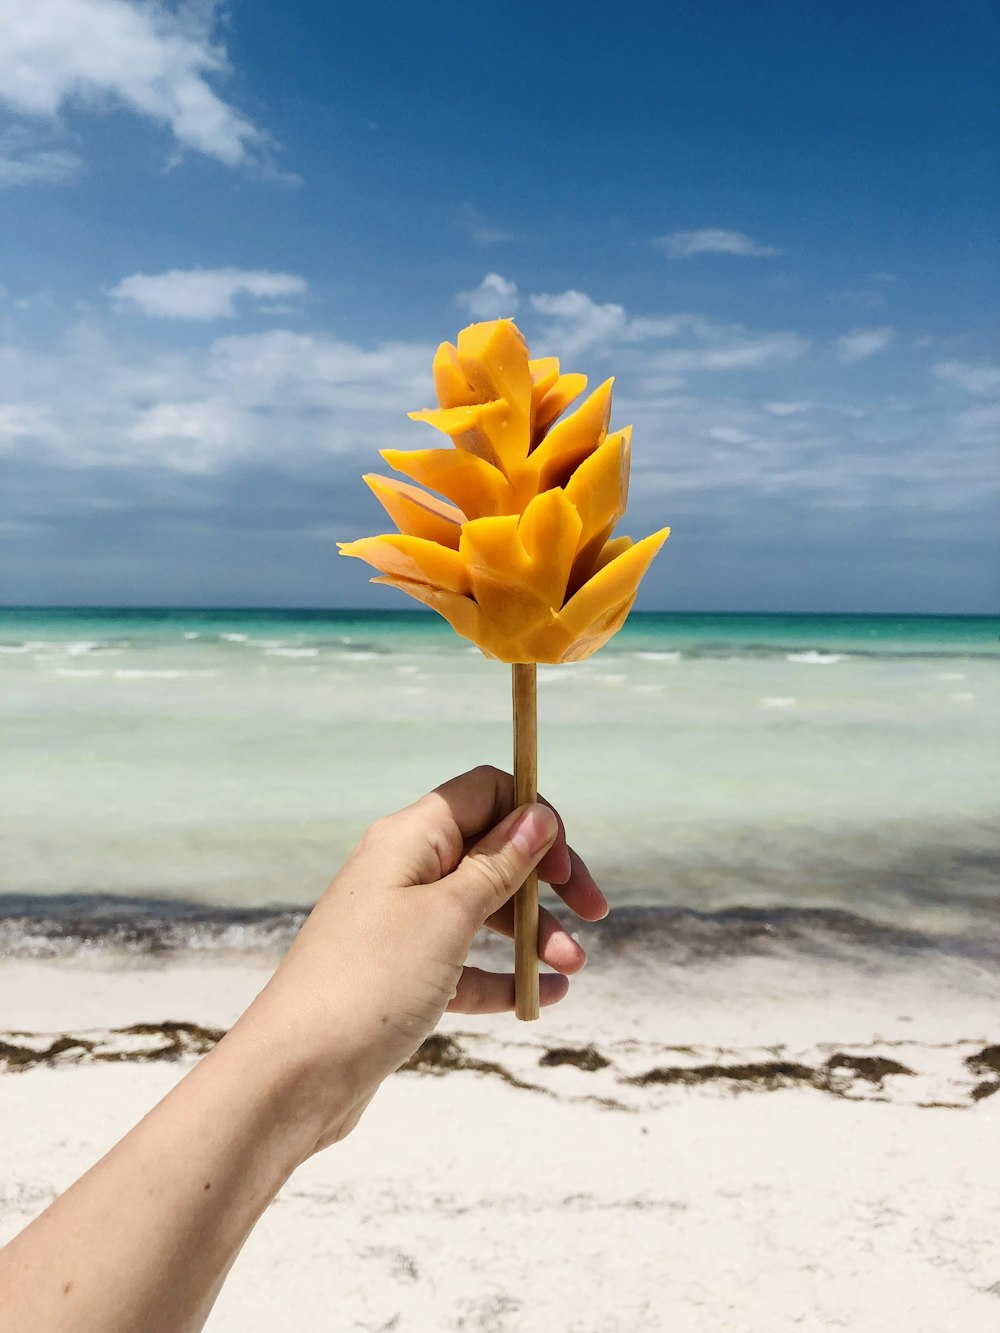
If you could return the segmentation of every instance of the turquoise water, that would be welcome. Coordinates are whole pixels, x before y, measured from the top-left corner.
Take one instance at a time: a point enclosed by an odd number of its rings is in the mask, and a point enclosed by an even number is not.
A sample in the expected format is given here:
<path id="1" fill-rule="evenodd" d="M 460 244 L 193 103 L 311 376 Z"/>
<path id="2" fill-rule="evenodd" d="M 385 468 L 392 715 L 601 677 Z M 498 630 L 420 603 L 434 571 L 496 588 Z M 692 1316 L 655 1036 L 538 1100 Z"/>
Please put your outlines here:
<path id="1" fill-rule="evenodd" d="M 932 933 L 991 931 L 999 925 L 996 817 L 1000 777 L 1000 618 L 636 614 L 608 647 L 583 664 L 539 668 L 540 786 L 562 809 L 577 844 L 617 903 L 716 912 L 731 909 L 836 911 Z M 56 895 L 108 894 L 243 907 L 311 902 L 369 821 L 478 761 L 510 766 L 509 676 L 429 614 L 372 612 L 7 610 L 0 613 L 0 720 L 5 738 L 0 773 L 0 892 L 41 900 Z"/>

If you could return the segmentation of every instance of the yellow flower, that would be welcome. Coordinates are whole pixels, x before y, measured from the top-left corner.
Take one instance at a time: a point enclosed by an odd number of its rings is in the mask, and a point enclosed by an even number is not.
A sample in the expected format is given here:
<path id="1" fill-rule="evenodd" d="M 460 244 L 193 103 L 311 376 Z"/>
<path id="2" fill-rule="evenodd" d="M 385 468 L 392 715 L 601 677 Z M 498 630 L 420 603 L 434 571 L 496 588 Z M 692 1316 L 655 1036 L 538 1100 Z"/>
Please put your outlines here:
<path id="1" fill-rule="evenodd" d="M 609 433 L 612 379 L 599 386 L 569 416 L 561 415 L 586 387 L 586 376 L 561 373 L 557 358 L 531 359 L 523 336 L 510 319 L 472 325 L 438 349 L 433 366 L 439 408 L 409 414 L 449 436 L 454 446 L 413 451 L 383 450 L 382 457 L 396 471 L 421 485 L 374 475 L 364 477 L 400 531 L 339 544 L 342 554 L 360 557 L 382 573 L 373 582 L 391 584 L 435 609 L 488 656 L 507 662 L 557 663 L 585 659 L 623 625 L 643 574 L 669 534 L 668 527 L 638 542 L 610 535 L 626 509 L 632 428 Z"/>

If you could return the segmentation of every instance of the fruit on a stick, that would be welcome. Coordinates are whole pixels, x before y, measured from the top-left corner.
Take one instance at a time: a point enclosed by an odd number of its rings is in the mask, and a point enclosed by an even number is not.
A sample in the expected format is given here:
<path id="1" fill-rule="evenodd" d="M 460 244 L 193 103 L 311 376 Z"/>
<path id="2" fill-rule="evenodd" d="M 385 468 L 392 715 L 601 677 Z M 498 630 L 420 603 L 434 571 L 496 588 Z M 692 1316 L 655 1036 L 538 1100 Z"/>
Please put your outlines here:
<path id="1" fill-rule="evenodd" d="M 409 480 L 371 475 L 365 478 L 399 531 L 340 544 L 341 553 L 363 559 L 381 572 L 373 581 L 397 587 L 439 612 L 461 636 L 475 643 L 488 656 L 509 663 L 559 663 L 585 659 L 620 629 L 633 603 L 640 580 L 669 533 L 668 527 L 637 542 L 611 534 L 625 510 L 628 492 L 631 427 L 609 432 L 612 380 L 604 382 L 567 415 L 566 410 L 587 386 L 584 375 L 561 373 L 557 358 L 531 359 L 524 338 L 511 320 L 502 319 L 471 325 L 437 351 L 433 368 L 439 407 L 410 414 L 451 438 L 449 446 L 411 451 L 383 450 L 384 461 Z"/>

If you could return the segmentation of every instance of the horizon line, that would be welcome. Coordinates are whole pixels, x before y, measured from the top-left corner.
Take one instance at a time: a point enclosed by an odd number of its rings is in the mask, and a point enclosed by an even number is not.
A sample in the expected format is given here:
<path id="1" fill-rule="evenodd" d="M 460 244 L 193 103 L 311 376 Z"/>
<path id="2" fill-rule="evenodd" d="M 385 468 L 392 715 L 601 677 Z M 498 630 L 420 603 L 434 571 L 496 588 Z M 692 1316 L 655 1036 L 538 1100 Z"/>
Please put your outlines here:
<path id="1" fill-rule="evenodd" d="M 392 608 L 348 606 L 241 605 L 105 603 L 0 603 L 0 613 L 26 611 L 137 612 L 265 613 L 411 616 L 432 620 L 442 620 L 437 612 L 419 607 Z M 949 619 L 1000 619 L 1000 610 L 969 612 L 939 611 L 876 611 L 776 610 L 641 608 L 629 612 L 629 616 L 772 616 L 885 617 Z"/>

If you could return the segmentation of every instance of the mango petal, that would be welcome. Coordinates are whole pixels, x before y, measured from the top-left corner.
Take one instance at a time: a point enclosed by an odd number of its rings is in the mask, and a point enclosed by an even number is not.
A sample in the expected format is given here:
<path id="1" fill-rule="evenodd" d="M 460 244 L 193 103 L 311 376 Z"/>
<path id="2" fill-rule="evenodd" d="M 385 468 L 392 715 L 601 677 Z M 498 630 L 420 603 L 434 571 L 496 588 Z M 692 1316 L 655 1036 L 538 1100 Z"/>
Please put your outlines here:
<path id="1" fill-rule="evenodd" d="M 506 460 L 522 455 L 524 435 L 505 400 L 496 400 L 484 404 L 448 409 L 429 409 L 409 414 L 411 419 L 425 422 L 448 434 L 457 447 L 483 459 L 506 474 Z"/>
<path id="2" fill-rule="evenodd" d="M 380 451 L 382 458 L 394 469 L 454 502 L 469 519 L 514 512 L 513 493 L 502 471 L 474 454 L 458 449 L 437 449 L 406 451 L 388 449 Z"/>
<path id="3" fill-rule="evenodd" d="M 560 365 L 558 358 L 554 357 L 548 357 L 529 360 L 529 369 L 532 385 L 532 397 L 533 411 L 537 406 L 558 380 Z"/>
<path id="4" fill-rule="evenodd" d="M 612 537 L 605 543 L 594 562 L 593 573 L 597 573 L 613 560 L 635 545 L 634 540 L 627 536 Z"/>
<path id="5" fill-rule="evenodd" d="M 530 461 L 537 473 L 537 490 L 542 491 L 567 483 L 571 475 L 584 459 L 596 450 L 606 437 L 610 418 L 613 379 L 609 379 L 597 388 L 576 411 L 553 427 L 530 455 Z"/>
<path id="6" fill-rule="evenodd" d="M 457 436 L 478 426 L 480 404 L 473 404 L 434 409 L 425 409 L 408 413 L 410 420 L 425 422 L 453 439 Z"/>
<path id="7" fill-rule="evenodd" d="M 623 601 L 629 601 L 634 597 L 641 579 L 649 565 L 669 535 L 669 528 L 665 528 L 626 549 L 593 575 L 569 601 L 559 614 L 560 621 L 574 636 L 602 630 L 604 623 L 616 616 Z"/>
<path id="8" fill-rule="evenodd" d="M 587 376 L 576 373 L 559 375 L 555 383 L 535 406 L 532 424 L 532 447 L 535 447 L 543 435 L 569 404 L 577 398 L 587 388 Z"/>
<path id="9" fill-rule="evenodd" d="M 532 562 L 525 549 L 519 533 L 520 516 L 515 514 L 471 520 L 464 526 L 460 541 L 460 556 L 475 583 L 477 575 L 485 574 L 492 578 L 507 572 L 511 585 L 529 580 L 532 573 Z"/>
<path id="10" fill-rule="evenodd" d="M 371 579 L 372 583 L 389 585 L 402 591 L 439 612 L 461 637 L 477 642 L 483 633 L 482 616 L 478 607 L 472 599 L 439 587 L 393 575 L 387 574 Z"/>
<path id="11" fill-rule="evenodd" d="M 624 515 L 627 503 L 630 463 L 631 427 L 608 436 L 595 452 L 583 461 L 566 483 L 565 494 L 581 516 L 582 524 L 578 550 L 570 579 L 570 592 L 575 592 L 593 571 L 595 561 L 619 519 Z"/>
<path id="12" fill-rule="evenodd" d="M 441 408 L 449 408 L 477 403 L 476 392 L 465 378 L 458 360 L 457 350 L 452 344 L 445 342 L 440 345 L 435 355 L 432 368 L 436 394 Z"/>
<path id="13" fill-rule="evenodd" d="M 498 633 L 501 639 L 519 643 L 526 627 L 541 618 L 544 623 L 555 613 L 550 601 L 536 584 L 536 578 L 544 576 L 524 547 L 519 531 L 519 515 L 471 520 L 463 527 L 460 545 L 460 556 L 468 571 L 474 597 L 486 620 Z"/>
<path id="14" fill-rule="evenodd" d="M 563 603 L 581 532 L 582 525 L 580 515 L 563 490 L 557 488 L 538 495 L 530 502 L 520 520 L 519 535 L 531 567 L 531 582 L 533 591 L 552 608 L 559 608 Z"/>
<path id="15" fill-rule="evenodd" d="M 471 593 L 470 577 L 458 552 L 423 538 L 396 534 L 389 534 L 338 544 L 342 554 L 361 558 L 383 573 L 409 580 L 438 586 L 448 591 L 464 594 Z"/>
<path id="16" fill-rule="evenodd" d="M 623 627 L 635 599 L 634 594 L 624 599 L 620 604 L 605 611 L 584 633 L 574 636 L 571 644 L 560 661 L 567 662 L 584 660 L 603 646 Z"/>
<path id="17" fill-rule="evenodd" d="M 479 402 L 484 403 L 502 399 L 507 402 L 512 412 L 526 424 L 529 420 L 531 403 L 531 379 L 528 350 L 523 336 L 510 319 L 499 319 L 470 326 L 460 332 L 457 342 L 457 359 L 465 378 L 477 393 Z"/>
<path id="18" fill-rule="evenodd" d="M 423 538 L 457 550 L 462 525 L 466 520 L 465 514 L 456 507 L 398 479 L 366 474 L 363 478 L 385 509 L 401 533 Z"/>

